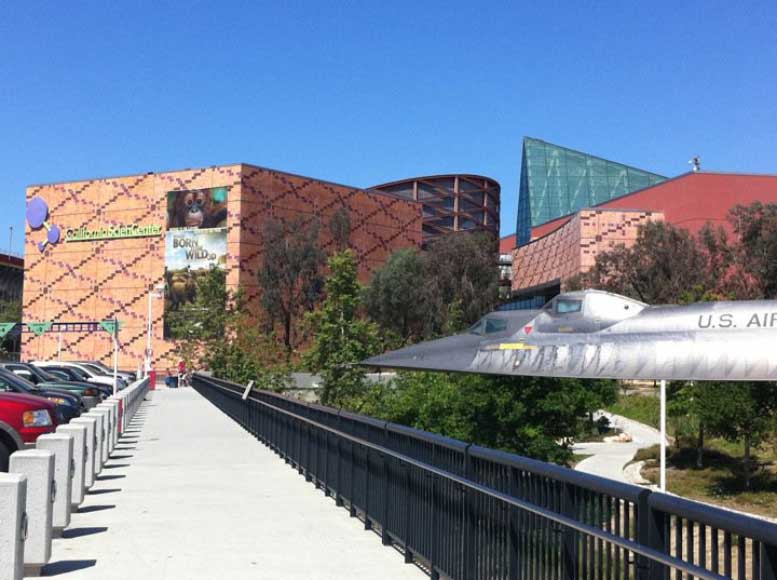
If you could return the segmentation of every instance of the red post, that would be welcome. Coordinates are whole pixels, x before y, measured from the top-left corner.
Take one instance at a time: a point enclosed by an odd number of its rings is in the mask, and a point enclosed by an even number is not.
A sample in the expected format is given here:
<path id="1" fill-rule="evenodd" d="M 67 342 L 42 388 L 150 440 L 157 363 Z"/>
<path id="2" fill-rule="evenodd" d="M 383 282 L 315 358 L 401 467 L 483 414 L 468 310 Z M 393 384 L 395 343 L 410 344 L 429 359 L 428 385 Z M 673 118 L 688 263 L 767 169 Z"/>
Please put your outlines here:
<path id="1" fill-rule="evenodd" d="M 156 380 L 156 371 L 154 370 L 150 370 L 149 373 L 149 386 L 150 390 L 155 390 Z"/>

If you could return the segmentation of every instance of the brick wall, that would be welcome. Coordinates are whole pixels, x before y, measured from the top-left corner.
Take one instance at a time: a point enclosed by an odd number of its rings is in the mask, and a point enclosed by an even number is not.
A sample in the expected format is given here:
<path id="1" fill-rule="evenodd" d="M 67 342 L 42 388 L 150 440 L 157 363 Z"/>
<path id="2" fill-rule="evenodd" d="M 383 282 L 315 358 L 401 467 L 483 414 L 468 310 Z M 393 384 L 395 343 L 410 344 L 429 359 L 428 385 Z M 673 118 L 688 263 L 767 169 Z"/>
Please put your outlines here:
<path id="1" fill-rule="evenodd" d="M 352 241 L 360 261 L 360 276 L 365 281 L 395 248 L 420 245 L 421 213 L 418 204 L 381 195 L 367 194 L 362 190 L 246 165 L 226 166 L 34 186 L 27 188 L 27 200 L 38 195 L 49 204 L 49 223 L 62 229 L 85 227 L 92 229 L 109 225 L 162 225 L 162 235 L 156 237 L 82 242 L 60 242 L 39 252 L 38 243 L 46 238 L 46 230 L 26 230 L 25 248 L 24 321 L 82 322 L 116 318 L 122 321 L 120 366 L 134 369 L 143 359 L 146 342 L 146 327 L 149 290 L 164 281 L 165 259 L 166 194 L 170 191 L 228 186 L 227 284 L 231 291 L 243 286 L 253 301 L 257 300 L 256 275 L 261 263 L 262 221 L 270 214 L 284 220 L 296 215 L 328 217 L 340 207 L 347 207 L 352 223 Z M 110 336 L 104 332 L 68 332 L 62 334 L 62 360 L 99 360 L 110 364 L 112 352 Z M 160 371 L 173 366 L 173 343 L 162 338 L 164 299 L 152 300 L 154 358 Z M 58 333 L 52 330 L 39 337 L 25 332 L 22 341 L 23 360 L 57 357 Z M 332 248 L 327 229 L 322 227 L 324 249 Z"/>

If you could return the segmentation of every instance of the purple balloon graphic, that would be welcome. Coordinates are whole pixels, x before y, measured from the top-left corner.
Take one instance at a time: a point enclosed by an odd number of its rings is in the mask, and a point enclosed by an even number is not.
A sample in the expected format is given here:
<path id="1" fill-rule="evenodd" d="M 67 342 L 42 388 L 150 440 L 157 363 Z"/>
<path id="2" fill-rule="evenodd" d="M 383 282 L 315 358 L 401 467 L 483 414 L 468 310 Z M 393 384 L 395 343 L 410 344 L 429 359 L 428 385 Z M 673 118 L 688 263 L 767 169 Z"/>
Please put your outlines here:
<path id="1" fill-rule="evenodd" d="M 60 228 L 56 225 L 51 225 L 48 230 L 47 241 L 52 244 L 59 242 L 61 234 Z"/>
<path id="2" fill-rule="evenodd" d="M 40 252 L 43 252 L 45 248 L 46 244 L 43 242 L 38 242 L 38 248 Z"/>
<path id="3" fill-rule="evenodd" d="M 48 215 L 48 207 L 46 202 L 40 197 L 34 197 L 27 203 L 26 217 L 29 224 L 32 229 L 38 229 L 43 225 Z"/>

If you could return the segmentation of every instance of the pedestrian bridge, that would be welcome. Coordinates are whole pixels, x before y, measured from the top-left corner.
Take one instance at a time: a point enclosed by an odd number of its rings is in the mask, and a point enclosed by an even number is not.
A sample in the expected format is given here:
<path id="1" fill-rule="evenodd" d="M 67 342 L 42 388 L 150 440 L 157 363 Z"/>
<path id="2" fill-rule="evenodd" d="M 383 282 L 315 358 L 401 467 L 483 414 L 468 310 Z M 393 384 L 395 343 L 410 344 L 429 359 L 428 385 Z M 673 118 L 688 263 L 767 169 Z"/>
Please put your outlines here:
<path id="1" fill-rule="evenodd" d="M 563 579 L 639 579 L 688 578 L 774 580 L 777 576 L 777 525 L 663 494 L 361 416 L 304 403 L 196 374 L 191 388 L 148 392 L 61 537 L 53 539 L 51 555 L 41 574 L 69 579 L 344 579 L 348 578 Z"/>

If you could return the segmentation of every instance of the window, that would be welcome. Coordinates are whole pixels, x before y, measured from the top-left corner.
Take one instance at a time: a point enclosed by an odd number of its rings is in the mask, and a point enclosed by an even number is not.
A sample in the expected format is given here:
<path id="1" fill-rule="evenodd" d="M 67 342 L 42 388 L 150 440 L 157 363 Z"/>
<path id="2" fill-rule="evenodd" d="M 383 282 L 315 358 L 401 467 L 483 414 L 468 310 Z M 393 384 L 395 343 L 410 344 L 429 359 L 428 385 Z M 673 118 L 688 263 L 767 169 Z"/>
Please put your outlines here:
<path id="1" fill-rule="evenodd" d="M 485 334 L 491 334 L 507 330 L 508 323 L 506 319 L 488 318 L 485 325 Z"/>
<path id="2" fill-rule="evenodd" d="M 582 300 L 558 300 L 556 303 L 556 314 L 564 314 L 580 312 L 582 309 Z"/>

